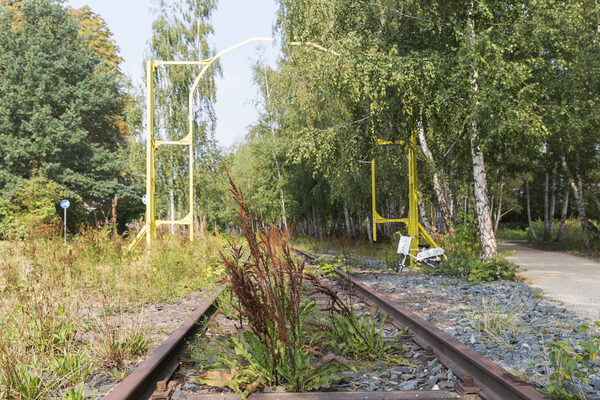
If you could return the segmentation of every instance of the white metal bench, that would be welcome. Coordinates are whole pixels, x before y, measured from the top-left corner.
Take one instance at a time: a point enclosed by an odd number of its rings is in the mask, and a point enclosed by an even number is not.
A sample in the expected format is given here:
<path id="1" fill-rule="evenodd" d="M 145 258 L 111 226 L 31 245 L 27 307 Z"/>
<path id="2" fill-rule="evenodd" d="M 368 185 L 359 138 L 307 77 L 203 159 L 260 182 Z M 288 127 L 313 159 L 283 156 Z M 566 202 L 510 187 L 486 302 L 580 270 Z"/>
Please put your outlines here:
<path id="1" fill-rule="evenodd" d="M 397 266 L 397 271 L 401 272 L 405 265 L 407 258 L 408 257 L 413 259 L 416 264 L 424 263 L 434 268 L 442 259 L 442 257 L 447 258 L 442 247 L 429 248 L 429 249 L 420 247 L 411 249 L 411 246 L 414 236 L 406 236 L 400 235 L 397 252 L 399 255 Z M 411 251 L 417 251 L 416 256 L 411 253 Z"/>

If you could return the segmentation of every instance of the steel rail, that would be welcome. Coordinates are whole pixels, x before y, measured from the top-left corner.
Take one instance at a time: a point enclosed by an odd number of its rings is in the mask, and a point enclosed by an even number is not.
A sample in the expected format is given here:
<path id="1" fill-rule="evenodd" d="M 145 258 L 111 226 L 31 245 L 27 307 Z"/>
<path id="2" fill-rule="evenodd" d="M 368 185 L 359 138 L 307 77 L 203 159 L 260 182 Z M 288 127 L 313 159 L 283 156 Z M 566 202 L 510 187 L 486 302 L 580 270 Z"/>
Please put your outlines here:
<path id="1" fill-rule="evenodd" d="M 300 393 L 294 392 L 272 393 L 254 393 L 247 397 L 252 400 L 286 400 L 290 399 L 307 400 L 409 400 L 437 400 L 460 399 L 461 397 L 455 393 L 444 391 L 389 391 L 367 392 L 356 392 L 341 391 L 337 392 L 308 392 Z M 223 393 L 218 394 L 189 394 L 186 396 L 188 400 L 238 400 L 242 399 L 242 394 Z"/>
<path id="2" fill-rule="evenodd" d="M 379 306 L 384 311 L 402 328 L 408 327 L 414 341 L 423 348 L 430 346 L 442 364 L 451 369 L 464 382 L 469 381 L 471 376 L 475 386 L 480 390 L 480 396 L 487 400 L 537 400 L 548 399 L 543 394 L 530 385 L 465 345 L 409 310 L 400 307 L 386 296 L 379 293 L 359 281 L 349 273 L 336 268 L 336 273 L 343 279 L 350 283 L 359 294 Z M 296 252 L 310 259 L 315 260 L 315 256 L 300 250 L 295 249 Z"/>
<path id="3" fill-rule="evenodd" d="M 208 299 L 203 301 L 189 318 L 176 330 L 157 348 L 151 353 L 149 357 L 136 367 L 132 373 L 115 387 L 103 400 L 133 400 L 148 399 L 157 388 L 157 382 L 164 380 L 168 380 L 180 363 L 179 355 L 187 340 L 193 336 L 201 325 L 216 309 L 214 305 L 215 300 L 224 289 L 220 288 Z"/>

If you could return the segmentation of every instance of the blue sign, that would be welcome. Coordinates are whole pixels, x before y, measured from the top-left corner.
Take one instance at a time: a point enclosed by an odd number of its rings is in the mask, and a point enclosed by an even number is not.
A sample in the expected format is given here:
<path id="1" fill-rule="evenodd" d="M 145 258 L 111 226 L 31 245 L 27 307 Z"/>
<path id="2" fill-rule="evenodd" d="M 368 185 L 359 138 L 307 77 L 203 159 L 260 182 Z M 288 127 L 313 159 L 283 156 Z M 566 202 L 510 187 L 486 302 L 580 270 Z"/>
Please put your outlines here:
<path id="1" fill-rule="evenodd" d="M 64 209 L 66 209 L 70 207 L 70 203 L 69 200 L 65 200 L 67 199 L 61 201 L 60 206 Z"/>
<path id="2" fill-rule="evenodd" d="M 142 201 L 145 206 L 147 203 L 147 195 L 145 195 L 142 197 Z"/>

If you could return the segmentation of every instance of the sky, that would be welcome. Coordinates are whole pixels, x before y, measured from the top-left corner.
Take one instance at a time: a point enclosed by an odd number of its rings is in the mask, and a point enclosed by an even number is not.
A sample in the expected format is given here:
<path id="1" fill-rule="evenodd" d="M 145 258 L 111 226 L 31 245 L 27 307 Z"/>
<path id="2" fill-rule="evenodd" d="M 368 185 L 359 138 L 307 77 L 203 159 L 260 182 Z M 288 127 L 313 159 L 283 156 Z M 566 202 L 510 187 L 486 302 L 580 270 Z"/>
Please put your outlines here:
<path id="1" fill-rule="evenodd" d="M 258 58 L 273 66 L 278 54 L 271 42 L 256 42 L 237 49 L 221 57 L 223 76 L 216 80 L 217 90 L 217 101 L 215 105 L 217 119 L 216 138 L 222 146 L 229 147 L 242 140 L 247 131 L 247 126 L 256 121 L 258 112 L 252 102 L 257 96 L 257 88 L 253 85 L 251 66 Z M 123 59 L 122 71 L 130 77 L 135 86 L 144 85 L 143 72 L 144 55 L 151 36 L 151 29 L 155 8 L 155 0 L 67 0 L 66 4 L 76 8 L 86 5 L 104 18 L 114 37 Z M 217 52 L 252 37 L 271 37 L 277 8 L 274 0 L 219 0 L 217 9 L 212 18 L 215 33 L 210 40 Z"/>

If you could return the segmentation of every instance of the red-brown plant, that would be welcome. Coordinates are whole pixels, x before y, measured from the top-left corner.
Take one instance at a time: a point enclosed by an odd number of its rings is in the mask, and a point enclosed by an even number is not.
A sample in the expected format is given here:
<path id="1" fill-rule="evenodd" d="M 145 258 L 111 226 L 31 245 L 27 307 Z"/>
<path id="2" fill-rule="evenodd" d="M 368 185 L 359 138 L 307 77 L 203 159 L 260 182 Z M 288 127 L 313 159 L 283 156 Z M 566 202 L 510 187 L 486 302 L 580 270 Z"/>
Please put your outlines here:
<path id="1" fill-rule="evenodd" d="M 247 250 L 242 246 L 231 243 L 230 256 L 221 255 L 232 291 L 238 300 L 238 311 L 243 318 L 247 320 L 250 329 L 267 349 L 274 359 L 280 355 L 277 340 L 286 347 L 300 347 L 304 345 L 304 338 L 298 336 L 300 298 L 304 274 L 304 263 L 296 261 L 292 256 L 287 239 L 288 232 L 283 232 L 274 226 L 264 226 L 244 197 L 242 192 L 229 176 L 231 194 L 240 208 L 238 215 L 241 232 L 247 243 Z"/>

